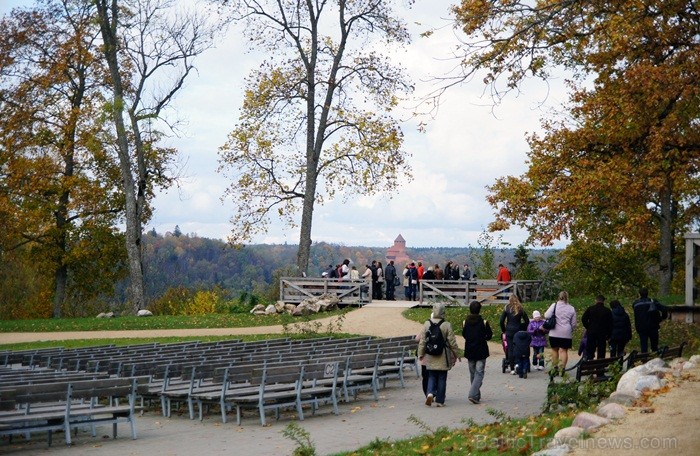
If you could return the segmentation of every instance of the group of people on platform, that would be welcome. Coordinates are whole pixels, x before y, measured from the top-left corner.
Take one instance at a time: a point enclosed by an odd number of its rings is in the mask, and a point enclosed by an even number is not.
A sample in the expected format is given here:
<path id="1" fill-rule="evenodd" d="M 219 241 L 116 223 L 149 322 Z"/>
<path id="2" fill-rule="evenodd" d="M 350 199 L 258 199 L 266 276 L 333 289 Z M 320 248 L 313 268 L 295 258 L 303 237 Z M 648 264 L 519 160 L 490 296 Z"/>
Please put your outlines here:
<path id="1" fill-rule="evenodd" d="M 462 267 L 454 261 L 448 261 L 443 269 L 437 264 L 426 269 L 421 261 L 407 263 L 399 275 L 393 260 L 389 261 L 385 267 L 381 261 L 374 260 L 371 264 L 365 266 L 365 269 L 361 275 L 355 266 L 350 266 L 350 259 L 345 259 L 341 264 L 331 265 L 321 274 L 323 278 L 354 281 L 364 280 L 372 283 L 372 300 L 395 300 L 395 287 L 403 286 L 405 300 L 413 301 L 417 300 L 418 283 L 422 280 L 458 280 L 467 281 L 476 279 L 476 275 L 472 273 L 469 265 L 465 263 Z M 501 283 L 507 283 L 511 281 L 510 274 L 507 268 L 500 264 L 497 279 Z"/>
<path id="2" fill-rule="evenodd" d="M 551 367 L 548 374 L 552 377 L 563 374 L 568 362 L 568 353 L 573 345 L 573 334 L 577 324 L 576 310 L 569 302 L 567 291 L 561 291 L 556 302 L 550 305 L 543 315 L 535 309 L 530 320 L 517 296 L 513 293 L 502 311 L 499 323 L 506 357 L 503 371 L 526 379 L 530 369 L 545 370 L 544 352 L 548 342 L 551 350 Z M 461 359 L 455 333 L 450 323 L 445 320 L 445 303 L 435 303 L 430 319 L 425 322 L 423 330 L 415 337 L 419 341 L 417 353 L 422 367 L 423 385 L 426 405 L 431 406 L 434 401 L 438 407 L 444 406 L 448 371 Z M 582 312 L 581 322 L 585 328 L 584 341 L 578 353 L 586 359 L 605 358 L 608 345 L 611 357 L 624 356 L 626 344 L 632 339 L 632 326 L 630 317 L 619 300 L 612 300 L 608 309 L 603 295 L 597 295 L 595 303 Z M 465 339 L 464 356 L 469 364 L 470 384 L 468 400 L 477 405 L 481 400 L 481 389 L 489 351 L 487 343 L 494 335 L 488 322 L 480 314 L 482 304 L 478 301 L 472 301 L 469 306 L 469 312 L 462 324 L 462 335 Z M 641 352 L 658 351 L 660 322 L 668 317 L 668 309 L 658 301 L 650 298 L 646 288 L 639 288 L 639 298 L 632 303 L 635 330 L 639 334 Z M 427 354 L 426 341 L 431 338 L 430 332 L 437 325 L 441 332 L 445 350 L 439 355 Z M 553 316 L 556 321 L 553 328 L 548 330 L 544 328 L 545 321 Z"/>

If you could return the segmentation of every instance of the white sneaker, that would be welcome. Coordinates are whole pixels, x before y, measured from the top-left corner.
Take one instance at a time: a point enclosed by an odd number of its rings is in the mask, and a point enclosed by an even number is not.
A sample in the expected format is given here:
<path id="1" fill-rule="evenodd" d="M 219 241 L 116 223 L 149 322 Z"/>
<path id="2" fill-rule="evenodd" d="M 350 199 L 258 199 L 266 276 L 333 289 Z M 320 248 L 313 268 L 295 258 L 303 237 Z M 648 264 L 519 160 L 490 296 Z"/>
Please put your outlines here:
<path id="1" fill-rule="evenodd" d="M 541 370 L 540 371 L 544 369 L 543 366 L 537 366 L 537 370 Z"/>
<path id="2" fill-rule="evenodd" d="M 426 400 L 425 402 L 426 406 L 431 406 L 434 398 L 433 394 L 432 393 L 427 395 Z"/>
<path id="3" fill-rule="evenodd" d="M 510 371 L 511 375 L 515 375 L 516 373 L 516 371 L 514 370 L 512 370 Z"/>

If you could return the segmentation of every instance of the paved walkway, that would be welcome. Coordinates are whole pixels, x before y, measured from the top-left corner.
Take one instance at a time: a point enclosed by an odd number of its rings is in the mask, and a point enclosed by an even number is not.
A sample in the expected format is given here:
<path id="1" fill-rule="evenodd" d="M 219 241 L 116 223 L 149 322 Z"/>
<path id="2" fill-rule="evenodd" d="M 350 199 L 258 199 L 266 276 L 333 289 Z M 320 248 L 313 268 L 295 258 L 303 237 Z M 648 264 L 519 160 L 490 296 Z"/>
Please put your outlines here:
<path id="1" fill-rule="evenodd" d="M 323 406 L 315 416 L 310 415 L 299 425 L 309 433 L 319 455 L 353 450 L 379 439 L 401 439 L 425 433 L 414 421 L 421 422 L 433 429 L 440 427 L 463 428 L 467 418 L 482 423 L 494 421 L 487 409 L 501 410 L 514 418 L 539 413 L 545 397 L 547 380 L 546 372 L 533 372 L 527 380 L 501 373 L 502 352 L 500 345 L 492 344 L 482 394 L 483 402 L 476 406 L 467 401 L 468 371 L 466 362 L 459 363 L 449 372 L 446 408 L 425 407 L 420 379 L 407 371 L 406 387 L 402 389 L 395 380 L 380 392 L 380 398 L 376 403 L 370 395 L 361 395 L 358 400 L 340 406 L 340 416 L 333 415 L 331 406 Z M 43 451 L 52 455 L 190 455 L 194 454 L 217 455 L 231 454 L 250 455 L 291 455 L 296 445 L 281 433 L 292 420 L 291 416 L 283 416 L 279 421 L 269 420 L 270 425 L 262 428 L 255 413 L 246 413 L 241 427 L 232 422 L 222 424 L 218 413 L 209 414 L 202 422 L 189 420 L 186 414 L 167 419 L 150 411 L 137 419 L 138 440 L 132 441 L 126 426 L 120 425 L 118 440 L 112 440 L 104 436 L 112 435 L 107 427 L 99 429 L 97 439 L 82 431 L 71 449 L 60 445 L 60 436 L 54 439 L 56 443 L 46 452 L 46 438 L 40 437 L 30 444 L 17 439 L 11 445 L 0 443 L 0 454 L 36 454 Z M 413 303 L 378 302 L 348 313 L 341 329 L 347 332 L 387 337 L 418 333 L 421 324 L 403 319 L 401 312 Z M 199 330 L 147 331 L 149 337 L 159 337 L 165 334 L 242 334 L 282 332 L 280 327 Z M 44 333 L 28 339 L 106 337 L 134 337 L 134 331 L 101 333 Z M 0 342 L 24 336 L 24 334 L 0 334 Z"/>

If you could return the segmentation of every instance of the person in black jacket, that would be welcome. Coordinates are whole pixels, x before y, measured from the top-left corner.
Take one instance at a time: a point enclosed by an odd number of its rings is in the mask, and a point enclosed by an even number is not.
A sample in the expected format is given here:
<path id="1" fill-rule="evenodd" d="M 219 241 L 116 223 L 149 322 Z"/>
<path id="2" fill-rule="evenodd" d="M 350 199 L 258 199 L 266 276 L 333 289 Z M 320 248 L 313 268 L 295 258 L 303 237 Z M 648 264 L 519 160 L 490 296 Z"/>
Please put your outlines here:
<path id="1" fill-rule="evenodd" d="M 529 319 L 523 308 L 518 298 L 515 294 L 511 294 L 509 298 L 509 302 L 505 307 L 502 313 L 499 324 L 501 330 L 506 336 L 508 351 L 508 360 L 511 374 L 515 374 L 515 366 L 516 362 L 513 350 L 513 337 L 520 329 L 523 324 L 526 328 L 529 323 Z"/>
<path id="2" fill-rule="evenodd" d="M 394 265 L 394 261 L 392 259 L 386 267 L 385 266 L 384 275 L 386 283 L 386 300 L 395 300 L 395 292 L 397 273 Z"/>
<path id="3" fill-rule="evenodd" d="M 611 338 L 613 323 L 612 311 L 604 305 L 604 296 L 600 294 L 596 296 L 596 303 L 585 310 L 582 316 L 582 323 L 586 330 L 587 335 L 586 348 L 586 359 L 593 360 L 594 356 L 598 359 L 605 358 L 607 342 Z"/>
<path id="4" fill-rule="evenodd" d="M 648 289 L 643 287 L 639 291 L 640 298 L 633 303 L 633 308 L 635 323 L 635 328 L 639 336 L 640 342 L 640 349 L 642 353 L 648 352 L 648 345 L 650 342 L 652 351 L 658 351 L 659 334 L 660 322 L 668 317 L 667 308 L 657 301 L 648 297 Z"/>
<path id="5" fill-rule="evenodd" d="M 632 337 L 631 322 L 629 317 L 624 308 L 618 300 L 612 300 L 610 304 L 613 322 L 612 331 L 610 339 L 610 357 L 624 356 L 625 352 L 625 345 L 630 341 Z"/>
<path id="6" fill-rule="evenodd" d="M 486 358 L 489 356 L 487 341 L 491 339 L 493 334 L 488 322 L 484 321 L 480 315 L 481 305 L 477 300 L 470 303 L 470 313 L 466 318 L 463 324 L 462 334 L 465 340 L 465 344 L 464 355 L 468 362 L 470 375 L 470 380 L 471 384 L 468 396 L 468 400 L 474 404 L 478 404 L 481 399 L 480 388 L 483 382 Z"/>
<path id="7" fill-rule="evenodd" d="M 516 332 L 513 338 L 513 346 L 514 356 L 516 360 L 516 372 L 520 378 L 527 378 L 527 373 L 530 369 L 530 364 L 529 360 L 530 354 L 530 346 L 532 339 L 531 335 L 527 331 L 527 325 L 522 325 L 520 331 Z"/>

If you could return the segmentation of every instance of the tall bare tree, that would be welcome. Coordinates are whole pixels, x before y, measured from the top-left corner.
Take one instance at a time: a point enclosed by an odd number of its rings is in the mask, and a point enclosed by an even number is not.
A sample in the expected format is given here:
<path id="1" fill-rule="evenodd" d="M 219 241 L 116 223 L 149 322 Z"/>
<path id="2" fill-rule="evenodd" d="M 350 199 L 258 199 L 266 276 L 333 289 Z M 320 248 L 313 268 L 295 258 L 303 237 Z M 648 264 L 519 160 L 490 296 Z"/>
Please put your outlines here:
<path id="1" fill-rule="evenodd" d="M 403 136 L 397 121 L 390 116 L 401 94 L 411 93 L 412 87 L 400 68 L 392 64 L 382 52 L 386 47 L 400 46 L 410 41 L 405 25 L 397 15 L 392 1 L 380 0 L 332 1 L 239 0 L 222 2 L 230 8 L 233 19 L 245 25 L 245 37 L 252 47 L 267 53 L 266 61 L 247 78 L 245 98 L 241 109 L 240 120 L 221 149 L 220 171 L 231 172 L 232 183 L 225 195 L 237 205 L 230 242 L 237 244 L 251 239 L 254 234 L 268 231 L 271 217 L 278 217 L 292 227 L 300 225 L 297 265 L 300 274 L 306 273 L 308 267 L 314 206 L 338 196 L 344 197 L 359 192 L 366 195 L 381 190 L 389 194 L 395 189 L 400 175 L 411 177 L 406 152 L 402 150 Z M 301 211 L 300 223 L 295 217 Z"/>
<path id="2" fill-rule="evenodd" d="M 168 166 L 175 151 L 171 149 L 157 149 L 156 143 L 162 133 L 155 129 L 156 122 L 164 120 L 164 112 L 175 96 L 194 67 L 194 58 L 211 46 L 216 26 L 194 10 L 186 11 L 178 8 L 176 0 L 95 0 L 104 46 L 104 56 L 109 68 L 114 98 L 111 108 L 116 131 L 119 157 L 126 199 L 126 243 L 130 274 L 130 300 L 135 311 L 145 306 L 141 244 L 142 224 L 150 215 L 148 204 L 154 185 L 167 186 L 173 182 Z"/>

